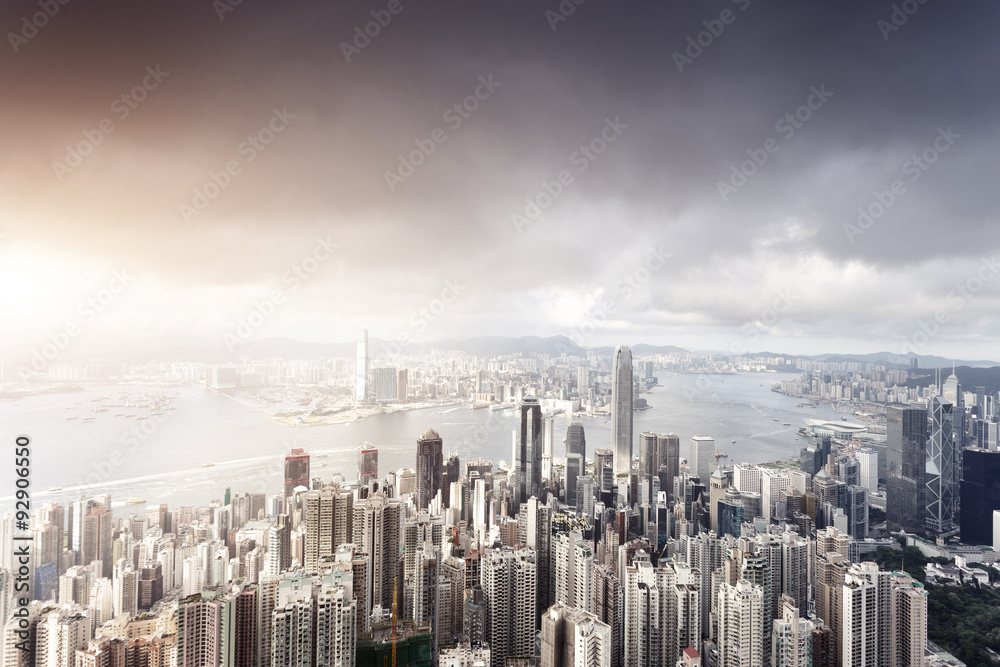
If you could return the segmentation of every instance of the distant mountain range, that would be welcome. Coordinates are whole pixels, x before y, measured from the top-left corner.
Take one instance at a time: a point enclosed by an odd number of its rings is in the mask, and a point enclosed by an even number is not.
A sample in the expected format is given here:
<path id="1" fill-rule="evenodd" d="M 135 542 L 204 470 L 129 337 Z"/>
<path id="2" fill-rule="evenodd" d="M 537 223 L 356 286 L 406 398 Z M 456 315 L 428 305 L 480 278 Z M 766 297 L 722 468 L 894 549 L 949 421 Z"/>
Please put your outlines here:
<path id="1" fill-rule="evenodd" d="M 231 351 L 221 338 L 197 336 L 181 338 L 174 336 L 136 337 L 132 336 L 118 336 L 70 346 L 66 351 L 64 359 L 96 357 L 125 359 L 136 362 L 151 361 L 191 361 L 209 363 L 228 363 L 243 357 L 258 359 L 273 358 L 355 358 L 357 342 L 325 343 L 311 343 L 285 337 L 274 337 L 248 340 L 234 345 Z M 571 356 L 585 356 L 588 352 L 610 358 L 615 348 L 611 346 L 584 348 L 565 336 L 540 337 L 481 336 L 463 339 L 449 339 L 408 344 L 371 337 L 369 341 L 371 359 L 376 360 L 395 352 L 425 352 L 433 350 L 451 350 L 481 357 L 491 357 L 514 354 L 559 356 L 564 353 Z M 790 355 L 785 353 L 763 351 L 754 356 L 779 356 L 825 362 L 848 362 L 873 363 L 895 368 L 910 368 L 911 358 L 887 351 L 867 354 Z M 639 343 L 631 346 L 634 355 L 641 356 L 663 354 L 690 354 L 689 350 L 671 345 L 658 346 Z M 932 355 L 917 355 L 919 369 L 950 368 L 954 360 Z M 987 360 L 957 360 L 959 364 L 970 371 L 1000 365 L 997 361 Z M 715 352 L 715 356 L 726 357 L 725 353 Z M 963 384 L 970 386 L 964 378 Z"/>
<path id="2" fill-rule="evenodd" d="M 795 359 L 803 359 L 815 361 L 839 363 L 846 362 L 873 363 L 890 367 L 903 368 L 909 368 L 911 359 L 916 356 L 919 369 L 949 368 L 955 363 L 973 367 L 987 367 L 1000 365 L 1000 362 L 989 360 L 958 360 L 932 355 L 915 355 L 905 356 L 892 352 L 884 351 L 875 353 L 861 354 L 832 354 L 808 355 L 790 355 L 786 353 L 770 352 L 759 352 L 756 356 L 783 356 Z"/>

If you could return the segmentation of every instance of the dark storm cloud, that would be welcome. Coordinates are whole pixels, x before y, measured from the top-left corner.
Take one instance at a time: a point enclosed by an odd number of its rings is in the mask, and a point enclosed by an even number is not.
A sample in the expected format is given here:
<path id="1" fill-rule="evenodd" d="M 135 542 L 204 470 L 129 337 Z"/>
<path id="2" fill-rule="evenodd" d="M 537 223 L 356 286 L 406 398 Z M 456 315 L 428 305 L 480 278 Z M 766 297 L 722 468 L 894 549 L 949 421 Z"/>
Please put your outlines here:
<path id="1" fill-rule="evenodd" d="M 993 188 L 996 149 L 995 34 L 1000 11 L 994 3 L 897 2 L 915 12 L 893 31 L 891 2 L 794 3 L 747 0 L 703 3 L 571 2 L 399 2 L 400 11 L 362 48 L 344 48 L 389 2 L 279 3 L 246 0 L 222 12 L 218 4 L 69 1 L 30 40 L 3 54 L 5 151 L 0 178 L 11 235 L 111 264 L 127 260 L 180 289 L 203 284 L 247 291 L 274 281 L 322 234 L 333 233 L 348 252 L 288 309 L 320 329 L 338 330 L 339 318 L 403 321 L 451 277 L 461 276 L 477 294 L 448 313 L 456 334 L 474 334 L 503 321 L 507 333 L 564 333 L 581 316 L 573 308 L 611 295 L 651 244 L 665 244 L 673 260 L 619 306 L 619 332 L 629 321 L 653 337 L 670 338 L 684 327 L 723 332 L 751 320 L 791 283 L 803 294 L 781 324 L 817 338 L 843 323 L 845 337 L 881 321 L 888 289 L 913 290 L 913 318 L 919 318 L 997 242 Z M 52 167 L 107 116 L 116 128 L 60 182 Z M 520 234 L 511 220 L 566 169 L 574 181 Z M 157 65 L 170 74 L 125 119 L 116 116 L 111 105 Z M 600 135 L 609 118 L 628 128 L 582 171 L 573 156 Z M 391 190 L 386 178 L 438 129 L 447 139 Z M 959 138 L 913 181 L 906 165 L 948 130 Z M 240 171 L 186 223 L 180 205 L 190 205 L 232 161 Z M 898 179 L 906 188 L 860 235 L 849 228 Z M 245 141 L 268 127 L 276 109 L 290 116 L 287 126 L 249 160 Z M 484 76 L 500 84 L 453 128 L 446 112 L 476 93 Z M 0 23 L 17 34 L 39 3 L 18 1 L 0 8 Z M 767 160 L 723 199 L 720 188 L 744 162 L 766 153 Z M 831 92 L 802 124 L 793 115 L 819 90 Z M 892 331 L 905 335 L 914 322 L 902 311 Z M 546 316 L 526 317 L 525 302 L 536 303 Z M 561 22 L 552 18 L 561 6 L 577 8 Z"/>

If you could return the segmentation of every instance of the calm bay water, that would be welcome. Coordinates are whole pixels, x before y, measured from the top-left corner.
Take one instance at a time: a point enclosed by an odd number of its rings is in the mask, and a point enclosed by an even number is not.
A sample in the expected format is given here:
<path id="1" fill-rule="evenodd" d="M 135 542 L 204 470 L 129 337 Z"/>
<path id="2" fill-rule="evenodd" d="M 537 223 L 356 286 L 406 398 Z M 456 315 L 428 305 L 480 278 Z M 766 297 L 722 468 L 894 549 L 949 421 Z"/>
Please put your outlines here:
<path id="1" fill-rule="evenodd" d="M 280 492 L 283 456 L 292 447 L 304 447 L 312 456 L 312 476 L 327 478 L 340 471 L 349 480 L 356 478 L 356 448 L 367 440 L 379 449 L 380 473 L 414 464 L 416 438 L 429 427 L 441 434 L 446 452 L 457 452 L 463 461 L 478 458 L 511 462 L 511 433 L 517 419 L 515 411 L 497 412 L 454 405 L 375 416 L 362 422 L 310 427 L 287 427 L 271 422 L 261 408 L 233 397 L 219 395 L 202 387 L 169 388 L 120 386 L 87 387 L 82 391 L 0 401 L 0 422 L 10 446 L 20 433 L 32 437 L 32 485 L 35 504 L 48 500 L 65 502 L 84 494 L 111 493 L 116 512 L 141 511 L 142 505 L 127 509 L 122 505 L 127 498 L 144 497 L 149 503 L 204 504 L 230 486 L 234 492 L 253 491 Z M 682 439 L 682 457 L 692 435 L 714 436 L 720 450 L 729 454 L 728 463 L 770 461 L 797 455 L 805 440 L 796 434 L 804 418 L 837 418 L 829 406 L 797 408 L 798 399 L 771 392 L 770 383 L 791 376 L 774 374 L 710 375 L 658 374 L 661 385 L 642 395 L 652 407 L 634 414 L 635 441 L 642 430 L 677 433 Z M 164 411 L 162 417 L 140 421 L 113 416 L 118 412 L 146 414 L 150 411 L 111 408 L 107 413 L 91 413 L 98 397 L 127 393 L 171 395 L 174 410 Z M 595 448 L 610 446 L 610 424 L 602 417 L 583 417 L 589 458 Z M 563 440 L 569 417 L 556 416 L 554 457 L 564 455 Z M 14 479 L 10 466 L 3 466 L 2 506 L 11 505 Z M 86 416 L 95 416 L 93 424 L 80 422 Z"/>

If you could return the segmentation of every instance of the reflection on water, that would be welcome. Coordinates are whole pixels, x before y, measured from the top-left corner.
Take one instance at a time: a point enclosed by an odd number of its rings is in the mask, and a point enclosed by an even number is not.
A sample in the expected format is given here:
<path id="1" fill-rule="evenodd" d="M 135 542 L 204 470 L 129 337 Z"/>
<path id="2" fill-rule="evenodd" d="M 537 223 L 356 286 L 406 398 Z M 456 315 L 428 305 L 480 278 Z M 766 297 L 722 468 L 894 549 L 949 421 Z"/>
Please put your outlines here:
<path id="1" fill-rule="evenodd" d="M 516 411 L 470 410 L 464 406 L 415 410 L 377 416 L 361 422 L 312 427 L 287 427 L 272 423 L 258 407 L 223 398 L 202 387 L 160 389 L 144 387 L 99 386 L 68 394 L 51 394 L 0 402 L 0 420 L 13 431 L 29 435 L 33 440 L 32 480 L 35 503 L 53 499 L 64 502 L 84 494 L 111 493 L 116 507 L 130 497 L 143 497 L 151 503 L 202 504 L 221 495 L 226 484 L 236 491 L 280 491 L 284 452 L 293 447 L 303 447 L 313 455 L 313 476 L 328 478 L 339 471 L 348 480 L 356 478 L 355 449 L 366 440 L 379 448 L 380 472 L 414 464 L 416 438 L 429 426 L 441 433 L 446 452 L 457 452 L 463 461 L 478 458 L 511 461 L 511 432 L 517 420 Z M 830 407 L 796 408 L 798 400 L 770 391 L 770 383 L 790 376 L 771 374 L 700 376 L 661 373 L 660 386 L 643 395 L 652 407 L 634 414 L 635 441 L 642 430 L 680 434 L 684 457 L 687 443 L 693 435 L 712 435 L 731 463 L 738 461 L 769 461 L 796 455 L 804 440 L 795 434 L 805 417 L 822 418 L 834 415 Z M 125 392 L 170 393 L 174 409 L 145 422 L 98 412 L 92 424 L 65 420 L 66 414 L 95 404 L 92 399 Z M 610 446 L 610 425 L 605 416 L 579 418 L 585 427 L 588 455 L 596 448 Z M 556 418 L 555 458 L 564 454 L 563 437 L 570 418 L 561 414 Z M 7 468 L 4 488 L 13 489 L 12 472 Z M 129 511 L 141 511 L 143 505 L 132 505 Z"/>

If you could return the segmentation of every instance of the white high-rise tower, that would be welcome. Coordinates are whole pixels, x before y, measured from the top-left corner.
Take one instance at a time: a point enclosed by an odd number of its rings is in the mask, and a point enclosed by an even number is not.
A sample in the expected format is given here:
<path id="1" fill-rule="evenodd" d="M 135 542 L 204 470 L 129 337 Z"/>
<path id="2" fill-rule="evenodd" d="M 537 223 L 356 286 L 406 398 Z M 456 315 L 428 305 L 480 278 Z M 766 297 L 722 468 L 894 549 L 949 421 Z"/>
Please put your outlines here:
<path id="1" fill-rule="evenodd" d="M 613 465 L 615 475 L 629 473 L 631 468 L 633 441 L 633 399 L 632 356 L 629 346 L 619 345 L 615 350 L 612 369 L 611 422 L 612 441 L 610 446 L 614 454 Z"/>

